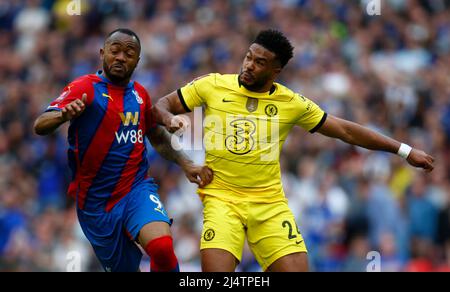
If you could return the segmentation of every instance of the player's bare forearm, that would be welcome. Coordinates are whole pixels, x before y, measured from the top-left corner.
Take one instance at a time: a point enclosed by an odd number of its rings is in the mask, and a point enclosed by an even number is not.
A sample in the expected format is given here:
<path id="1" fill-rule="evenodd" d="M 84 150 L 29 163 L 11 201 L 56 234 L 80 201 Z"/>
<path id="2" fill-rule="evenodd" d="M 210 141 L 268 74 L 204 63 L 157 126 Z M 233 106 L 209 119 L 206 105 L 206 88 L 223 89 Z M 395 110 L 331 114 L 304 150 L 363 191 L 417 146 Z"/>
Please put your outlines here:
<path id="1" fill-rule="evenodd" d="M 394 153 L 398 153 L 402 152 L 400 145 L 405 145 L 391 138 L 385 136 L 355 123 L 334 117 L 330 115 L 322 126 L 318 131 L 320 133 L 329 137 L 337 138 L 347 143 L 363 147 L 367 149 L 384 151 Z M 409 164 L 415 167 L 419 167 L 429 172 L 433 170 L 434 158 L 428 154 L 421 150 L 412 148 L 408 146 L 409 150 L 403 154 Z"/>
<path id="2" fill-rule="evenodd" d="M 175 150 L 172 146 L 172 136 L 165 128 L 161 126 L 157 126 L 156 128 L 151 131 L 148 137 L 152 145 L 157 152 L 164 158 L 168 160 L 176 163 L 182 167 L 193 163 L 182 150 Z"/>
<path id="3" fill-rule="evenodd" d="M 391 138 L 387 137 L 367 128 L 355 123 L 329 115 L 327 119 L 318 132 L 329 137 L 336 138 L 350 144 L 359 146 L 367 149 L 384 151 L 394 153 L 398 151 L 401 143 Z"/>
<path id="4" fill-rule="evenodd" d="M 181 102 L 177 92 L 175 91 L 158 100 L 158 102 L 153 106 L 152 111 L 153 116 L 157 123 L 163 125 L 172 133 L 176 131 L 187 125 L 184 124 L 188 121 L 179 120 L 176 115 L 186 113 L 186 111 Z"/>
<path id="5" fill-rule="evenodd" d="M 171 143 L 172 137 L 165 128 L 161 126 L 157 126 L 156 128 L 151 131 L 149 135 L 149 139 L 152 145 L 159 154 L 167 160 L 172 161 L 176 163 L 182 168 L 190 182 L 198 184 L 200 187 L 204 187 L 212 181 L 213 177 L 213 173 L 211 169 L 206 166 L 199 166 L 194 164 L 181 149 L 178 151 L 173 148 Z"/>
<path id="6" fill-rule="evenodd" d="M 53 112 L 48 112 L 44 113 L 37 118 L 34 124 L 34 130 L 37 135 L 47 135 L 53 133 L 59 126 L 65 122 L 64 118 L 63 120 L 62 112 L 58 111 L 51 111 Z"/>
<path id="7" fill-rule="evenodd" d="M 67 121 L 71 120 L 80 116 L 84 111 L 86 107 L 87 95 L 85 92 L 80 99 L 77 99 L 69 103 L 62 108 L 61 111 L 55 111 L 47 112 L 38 117 L 34 125 L 34 129 L 36 134 L 41 135 L 47 135 L 52 133 L 62 124 Z"/>
<path id="8" fill-rule="evenodd" d="M 172 119 L 174 115 L 170 111 L 170 105 L 167 99 L 166 98 L 162 98 L 154 105 L 152 109 L 152 113 L 154 118 L 157 123 L 165 126 L 170 124 L 170 120 Z"/>

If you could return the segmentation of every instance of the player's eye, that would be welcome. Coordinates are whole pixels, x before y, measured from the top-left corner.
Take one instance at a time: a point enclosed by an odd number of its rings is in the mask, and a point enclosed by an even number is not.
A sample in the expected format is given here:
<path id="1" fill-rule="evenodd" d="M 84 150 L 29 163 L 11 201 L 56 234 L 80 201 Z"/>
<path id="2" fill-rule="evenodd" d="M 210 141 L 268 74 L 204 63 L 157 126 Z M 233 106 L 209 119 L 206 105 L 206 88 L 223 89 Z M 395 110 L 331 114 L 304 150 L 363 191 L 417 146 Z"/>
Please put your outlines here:
<path id="1" fill-rule="evenodd" d="M 110 52 L 114 54 L 115 54 L 119 53 L 120 49 L 117 45 L 112 46 L 110 48 Z"/>

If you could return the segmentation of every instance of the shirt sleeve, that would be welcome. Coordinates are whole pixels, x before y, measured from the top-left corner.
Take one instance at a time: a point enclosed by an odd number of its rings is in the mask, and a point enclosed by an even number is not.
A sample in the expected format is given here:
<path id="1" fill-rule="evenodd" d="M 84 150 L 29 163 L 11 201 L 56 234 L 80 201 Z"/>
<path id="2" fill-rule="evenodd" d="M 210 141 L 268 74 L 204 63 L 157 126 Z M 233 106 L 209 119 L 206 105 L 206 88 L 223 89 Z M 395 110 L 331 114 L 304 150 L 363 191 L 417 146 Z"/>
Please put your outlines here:
<path id="1" fill-rule="evenodd" d="M 207 103 L 208 92 L 211 87 L 215 84 L 215 74 L 205 75 L 200 77 L 189 83 L 183 87 L 178 90 L 178 96 L 186 111 L 191 112 L 195 107 L 199 107 Z"/>
<path id="2" fill-rule="evenodd" d="M 77 99 L 82 99 L 82 96 L 85 92 L 87 95 L 87 100 L 86 105 L 88 105 L 92 102 L 93 96 L 93 87 L 89 80 L 81 78 L 83 79 L 78 79 L 74 81 L 64 88 L 62 92 L 59 97 L 52 101 L 48 107 L 47 106 L 46 112 L 53 111 L 60 111 L 67 105 Z"/>
<path id="3" fill-rule="evenodd" d="M 312 133 L 313 133 L 320 129 L 320 128 L 326 120 L 328 114 L 325 112 L 315 103 L 302 95 L 296 94 L 295 97 L 298 103 L 299 109 L 299 117 L 296 122 L 297 125 Z"/>

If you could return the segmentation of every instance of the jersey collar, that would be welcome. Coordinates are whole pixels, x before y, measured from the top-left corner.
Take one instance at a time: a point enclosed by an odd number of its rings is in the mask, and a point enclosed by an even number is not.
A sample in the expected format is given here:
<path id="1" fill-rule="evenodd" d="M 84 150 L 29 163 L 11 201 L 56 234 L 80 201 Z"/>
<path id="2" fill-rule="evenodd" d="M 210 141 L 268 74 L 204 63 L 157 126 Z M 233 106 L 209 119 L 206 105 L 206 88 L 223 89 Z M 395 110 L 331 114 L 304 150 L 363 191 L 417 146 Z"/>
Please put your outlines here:
<path id="1" fill-rule="evenodd" d="M 134 82 L 135 81 L 130 81 L 127 86 L 120 86 L 113 83 L 108 79 L 101 74 L 103 74 L 103 70 L 98 70 L 96 74 L 102 81 L 108 84 L 116 87 L 125 88 L 133 88 Z"/>
<path id="2" fill-rule="evenodd" d="M 236 80 L 238 84 L 238 90 L 243 94 L 249 97 L 260 98 L 269 98 L 278 90 L 278 86 L 274 83 L 271 90 L 266 92 L 260 93 L 251 91 L 247 89 L 240 83 L 239 79 L 239 75 L 238 74 Z"/>

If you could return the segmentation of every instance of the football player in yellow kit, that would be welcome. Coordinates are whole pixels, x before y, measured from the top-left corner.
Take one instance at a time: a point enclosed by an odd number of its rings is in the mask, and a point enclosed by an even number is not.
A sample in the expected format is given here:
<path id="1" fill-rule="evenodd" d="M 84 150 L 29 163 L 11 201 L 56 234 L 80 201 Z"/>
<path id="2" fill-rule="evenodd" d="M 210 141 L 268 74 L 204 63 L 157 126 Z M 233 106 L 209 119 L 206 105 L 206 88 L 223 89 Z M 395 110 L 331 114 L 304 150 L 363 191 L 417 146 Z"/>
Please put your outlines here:
<path id="1" fill-rule="evenodd" d="M 317 132 L 327 136 L 340 139 L 348 143 L 370 149 L 396 153 L 405 158 L 409 164 L 432 171 L 434 159 L 426 153 L 354 123 L 327 114 L 311 100 L 274 81 L 293 55 L 293 48 L 289 41 L 280 31 L 266 30 L 260 33 L 250 47 L 244 59 L 240 74 L 223 75 L 216 73 L 203 76 L 160 99 L 152 109 L 156 120 L 173 132 L 185 127 L 188 121 L 179 115 L 203 106 L 205 110 L 204 129 L 204 144 L 206 152 L 206 165 L 214 171 L 213 182 L 198 191 L 204 206 L 204 223 L 201 244 L 202 270 L 207 272 L 234 271 L 241 258 L 246 236 L 252 252 L 264 271 L 308 271 L 308 266 L 306 245 L 298 228 L 293 214 L 289 208 L 282 188 L 279 158 L 281 148 L 290 130 L 297 125 L 312 133 Z"/>

